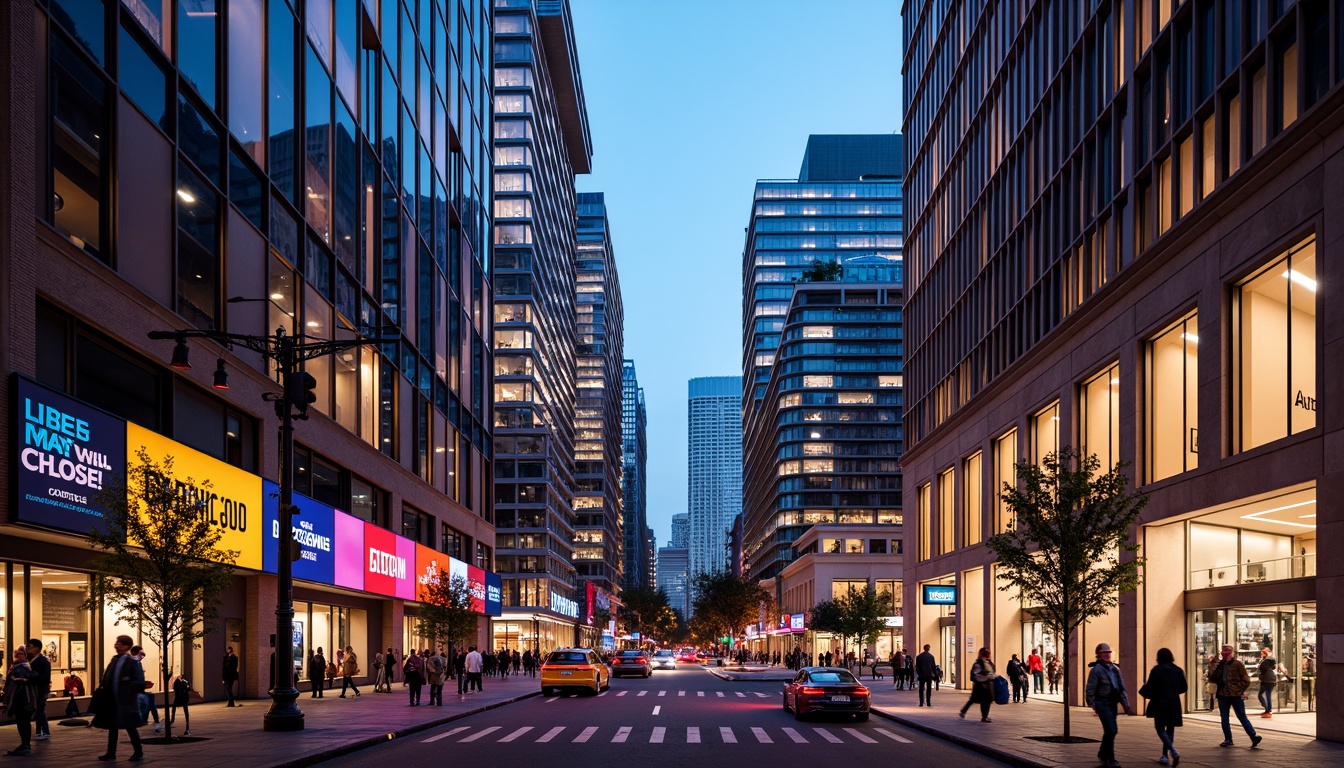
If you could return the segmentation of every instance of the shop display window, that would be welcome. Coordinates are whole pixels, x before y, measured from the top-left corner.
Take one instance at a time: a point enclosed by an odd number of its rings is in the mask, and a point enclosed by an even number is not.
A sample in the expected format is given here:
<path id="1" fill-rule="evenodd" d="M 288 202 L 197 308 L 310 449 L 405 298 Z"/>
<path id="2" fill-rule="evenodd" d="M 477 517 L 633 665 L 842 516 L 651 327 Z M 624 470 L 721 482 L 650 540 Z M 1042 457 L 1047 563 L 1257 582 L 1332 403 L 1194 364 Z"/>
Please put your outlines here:
<path id="1" fill-rule="evenodd" d="M 1236 657 L 1244 663 L 1252 680 L 1252 695 L 1259 690 L 1259 669 L 1262 659 L 1262 649 L 1269 649 L 1269 658 L 1273 658 L 1286 674 L 1280 673 L 1273 689 L 1274 712 L 1315 712 L 1317 654 L 1316 608 L 1314 603 L 1190 612 L 1191 654 L 1188 673 L 1192 680 L 1203 680 L 1218 660 L 1223 644 L 1234 646 Z M 1207 710 L 1217 705 L 1203 685 L 1192 685 L 1188 705 L 1191 711 Z"/>

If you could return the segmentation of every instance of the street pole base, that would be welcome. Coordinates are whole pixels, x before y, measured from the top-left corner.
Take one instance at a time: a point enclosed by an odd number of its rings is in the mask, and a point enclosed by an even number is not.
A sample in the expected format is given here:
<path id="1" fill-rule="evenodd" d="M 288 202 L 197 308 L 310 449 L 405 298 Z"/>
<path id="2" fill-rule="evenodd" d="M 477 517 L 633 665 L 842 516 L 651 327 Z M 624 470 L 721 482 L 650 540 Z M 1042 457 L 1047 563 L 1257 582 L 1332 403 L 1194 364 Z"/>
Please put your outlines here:
<path id="1" fill-rule="evenodd" d="M 285 732 L 300 731 L 304 729 L 304 715 L 295 702 L 300 694 L 297 689 L 291 687 L 287 689 L 274 689 L 269 692 L 273 700 L 271 707 L 264 716 L 263 730 L 271 732 Z"/>

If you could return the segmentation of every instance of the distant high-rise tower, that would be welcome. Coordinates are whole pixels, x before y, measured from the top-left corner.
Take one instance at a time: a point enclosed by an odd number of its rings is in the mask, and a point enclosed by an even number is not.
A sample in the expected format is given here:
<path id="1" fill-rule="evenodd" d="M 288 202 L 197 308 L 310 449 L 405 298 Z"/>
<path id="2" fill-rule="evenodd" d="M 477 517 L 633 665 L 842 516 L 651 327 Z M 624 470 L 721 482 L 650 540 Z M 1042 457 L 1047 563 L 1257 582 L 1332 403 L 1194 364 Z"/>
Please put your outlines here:
<path id="1" fill-rule="evenodd" d="M 726 570 L 728 565 L 727 550 L 728 532 L 742 508 L 741 484 L 742 458 L 741 379 L 736 376 L 694 378 L 689 381 L 688 447 L 689 578 L 693 581 L 698 574 Z"/>
<path id="2" fill-rule="evenodd" d="M 648 565 L 652 557 L 652 552 L 645 542 L 643 532 L 647 527 L 646 484 L 647 460 L 647 417 L 643 388 L 639 386 L 635 362 L 627 359 L 623 361 L 622 379 L 623 395 L 622 405 L 623 461 L 622 489 L 623 497 L 622 529 L 624 542 L 622 583 L 625 589 L 654 584 Z"/>
<path id="3" fill-rule="evenodd" d="M 688 549 L 679 547 L 664 547 L 657 550 L 657 567 L 658 577 L 657 586 L 667 597 L 670 606 L 676 610 L 684 618 L 689 618 L 690 608 L 690 597 L 688 563 Z"/>
<path id="4" fill-rule="evenodd" d="M 672 515 L 671 526 L 670 547 L 689 548 L 689 535 L 690 537 L 689 516 L 686 512 Z"/>

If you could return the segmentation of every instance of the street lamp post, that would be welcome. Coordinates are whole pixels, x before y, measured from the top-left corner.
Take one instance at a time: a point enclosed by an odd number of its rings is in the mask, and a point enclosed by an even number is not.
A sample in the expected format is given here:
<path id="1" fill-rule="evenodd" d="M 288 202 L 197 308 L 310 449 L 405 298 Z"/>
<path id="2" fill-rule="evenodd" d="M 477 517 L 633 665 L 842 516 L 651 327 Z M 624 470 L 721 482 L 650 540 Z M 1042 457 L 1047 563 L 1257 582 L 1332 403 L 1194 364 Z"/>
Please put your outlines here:
<path id="1" fill-rule="evenodd" d="M 263 336 L 194 329 L 148 332 L 148 338 L 155 340 L 175 339 L 171 367 L 180 370 L 190 369 L 186 338 L 204 338 L 228 347 L 239 346 L 256 352 L 275 365 L 277 378 L 283 387 L 283 393 L 264 393 L 263 398 L 274 403 L 280 422 L 280 456 L 278 522 L 280 532 L 293 532 L 293 515 L 299 512 L 293 504 L 294 461 L 294 419 L 307 419 L 307 406 L 316 401 L 314 377 L 303 370 L 302 362 L 356 347 L 386 343 L 386 339 L 310 340 L 302 336 L 287 334 L 282 325 L 271 335 Z M 280 537 L 277 573 L 278 589 L 276 612 L 275 676 L 271 691 L 272 705 L 264 716 L 263 728 L 267 731 L 296 731 L 304 729 L 304 715 L 296 703 L 299 694 L 294 681 L 292 566 L 295 548 L 291 533 Z M 228 389 L 227 372 L 221 357 L 214 375 L 214 388 Z M 252 300 L 231 297 L 230 303 Z"/>

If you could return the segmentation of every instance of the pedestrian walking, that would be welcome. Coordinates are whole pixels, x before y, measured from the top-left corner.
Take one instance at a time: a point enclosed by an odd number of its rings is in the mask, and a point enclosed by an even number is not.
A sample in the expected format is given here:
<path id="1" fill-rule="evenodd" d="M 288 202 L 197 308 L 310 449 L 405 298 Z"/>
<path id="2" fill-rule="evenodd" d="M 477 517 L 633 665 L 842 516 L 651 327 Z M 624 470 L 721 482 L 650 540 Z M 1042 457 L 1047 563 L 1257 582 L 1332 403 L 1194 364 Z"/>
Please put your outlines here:
<path id="1" fill-rule="evenodd" d="M 383 656 L 384 672 L 384 678 L 383 683 L 385 692 L 391 693 L 396 669 L 399 662 L 397 656 L 394 652 L 393 648 L 389 647 Z"/>
<path id="2" fill-rule="evenodd" d="M 1012 689 L 1013 703 L 1025 702 L 1026 698 L 1025 682 L 1027 678 L 1024 665 L 1019 659 L 1017 654 L 1012 654 L 1006 668 L 1006 673 Z"/>
<path id="3" fill-rule="evenodd" d="M 238 657 L 235 655 L 233 647 L 229 646 L 226 650 L 222 665 L 221 679 L 226 689 L 227 699 L 227 707 L 235 707 L 235 687 L 240 677 Z"/>
<path id="4" fill-rule="evenodd" d="M 1047 676 L 1050 694 L 1057 694 L 1059 690 L 1061 663 L 1057 656 L 1052 655 L 1046 666 Z"/>
<path id="5" fill-rule="evenodd" d="M 26 653 L 29 664 L 34 674 L 32 683 L 36 705 L 34 716 L 34 740 L 49 740 L 50 731 L 46 710 L 46 703 L 50 696 L 52 685 L 52 669 L 50 661 L 43 653 L 43 645 L 39 639 L 28 639 L 26 646 Z"/>
<path id="6" fill-rule="evenodd" d="M 1252 748 L 1258 747 L 1263 737 L 1258 735 L 1246 715 L 1244 702 L 1250 681 L 1245 665 L 1235 655 L 1235 647 L 1223 644 L 1219 660 L 1212 665 L 1207 678 L 1209 683 L 1213 684 L 1219 711 L 1224 741 L 1219 745 L 1226 748 L 1234 746 L 1230 724 L 1229 714 L 1234 711 L 1245 732 L 1250 739 Z"/>
<path id="7" fill-rule="evenodd" d="M 173 696 L 171 704 L 167 710 L 165 716 L 170 726 L 175 722 L 177 709 L 181 708 L 184 718 L 184 725 L 183 736 L 190 736 L 190 718 L 189 711 L 191 690 L 189 681 L 180 673 L 171 680 L 170 687 Z"/>
<path id="8" fill-rule="evenodd" d="M 340 698 L 346 698 L 346 692 L 347 688 L 353 689 L 356 698 L 362 694 L 354 683 L 352 678 L 360 673 L 357 656 L 353 650 L 353 646 L 347 646 L 344 650 L 340 671 L 343 681 Z"/>
<path id="9" fill-rule="evenodd" d="M 1149 671 L 1146 682 L 1139 690 L 1139 694 L 1148 700 L 1145 715 L 1154 720 L 1154 726 L 1162 745 L 1162 754 L 1158 762 L 1163 765 L 1179 766 L 1180 756 L 1174 745 L 1175 728 L 1183 726 L 1183 716 L 1180 696 L 1187 692 L 1187 679 L 1182 669 L 1174 664 L 1174 654 L 1167 648 L 1160 648 L 1156 655 L 1156 665 Z"/>
<path id="10" fill-rule="evenodd" d="M 138 701 L 138 696 L 144 689 L 145 678 L 142 666 L 129 653 L 134 644 L 130 636 L 122 635 L 117 637 L 114 643 L 115 656 L 111 659 L 102 676 L 100 686 L 108 690 L 95 715 L 94 726 L 108 728 L 107 751 L 97 759 L 101 761 L 115 761 L 119 732 L 125 729 L 133 749 L 130 761 L 140 761 L 143 757 L 141 741 L 138 731 L 140 715 Z"/>
<path id="11" fill-rule="evenodd" d="M 20 740 L 19 746 L 5 753 L 10 756 L 25 756 L 31 754 L 32 719 L 38 706 L 36 686 L 36 674 L 28 661 L 27 652 L 24 648 L 15 648 L 10 667 L 6 674 L 3 695 L 3 712 L 14 719 Z"/>
<path id="12" fill-rule="evenodd" d="M 968 709 L 974 704 L 978 704 L 981 712 L 981 722 L 990 723 L 992 721 L 989 715 L 991 705 L 994 699 L 993 687 L 996 674 L 995 666 L 990 657 L 990 648 L 982 647 L 979 651 L 978 658 L 973 664 L 970 671 L 971 693 L 967 702 L 960 711 L 959 716 L 964 718 Z"/>
<path id="13" fill-rule="evenodd" d="M 1088 677 L 1086 689 L 1086 701 L 1101 722 L 1103 735 L 1098 755 L 1101 764 L 1110 768 L 1120 768 L 1115 758 L 1114 745 L 1118 730 L 1117 715 L 1120 707 L 1128 715 L 1133 715 L 1134 711 L 1130 703 L 1119 667 L 1111 662 L 1113 651 L 1107 643 L 1096 645 L 1096 661 L 1090 664 L 1091 670 Z"/>
<path id="14" fill-rule="evenodd" d="M 1287 672 L 1273 656 L 1271 648 L 1267 647 L 1261 649 L 1261 659 L 1258 666 L 1259 684 L 1258 699 L 1264 710 L 1260 716 L 1265 719 L 1272 718 L 1273 700 L 1273 694 L 1281 677 L 1287 677 Z"/>
<path id="15" fill-rule="evenodd" d="M 326 674 L 327 662 L 322 647 L 318 647 L 315 653 L 311 653 L 308 662 L 308 675 L 310 679 L 311 691 L 310 698 L 322 698 L 325 686 L 324 681 Z"/>
<path id="16" fill-rule="evenodd" d="M 427 648 L 425 654 L 426 677 L 430 688 L 430 706 L 442 706 L 442 691 L 447 673 L 447 659 L 443 656 L 441 648 L 437 653 L 431 655 Z"/>
<path id="17" fill-rule="evenodd" d="M 521 664 L 521 660 L 519 654 L 516 649 L 511 653 L 511 657 L 513 668 L 513 676 L 518 676 Z"/>
<path id="18" fill-rule="evenodd" d="M 409 690 L 409 706 L 419 706 L 421 698 L 422 689 L 425 681 L 423 674 L 424 667 L 422 659 L 415 648 L 412 648 L 404 659 L 403 666 L 404 677 Z"/>
<path id="19" fill-rule="evenodd" d="M 533 672 L 535 664 L 534 658 L 530 649 L 524 651 L 522 660 L 525 673 L 529 677 L 533 676 Z"/>
<path id="20" fill-rule="evenodd" d="M 916 657 L 915 666 L 915 671 L 917 678 L 919 694 L 919 706 L 927 706 L 931 708 L 932 704 L 931 700 L 933 683 L 936 675 L 936 661 L 930 650 L 930 644 L 925 644 L 921 653 Z"/>
<path id="21" fill-rule="evenodd" d="M 466 661 L 467 653 L 464 651 L 459 651 L 454 658 L 454 666 L 457 682 L 457 691 L 460 696 L 467 692 Z"/>
<path id="22" fill-rule="evenodd" d="M 1032 676 L 1033 686 L 1033 693 L 1040 694 L 1045 693 L 1044 670 L 1043 662 L 1037 648 L 1033 648 L 1031 653 L 1027 659 L 1028 670 Z"/>
<path id="23" fill-rule="evenodd" d="M 138 704 L 140 716 L 139 722 L 140 726 L 148 725 L 150 715 L 152 715 L 154 723 L 153 731 L 157 733 L 163 730 L 154 696 L 150 691 L 153 682 L 146 681 L 144 688 L 138 695 Z M 130 655 L 143 666 L 146 654 L 141 646 L 137 645 L 132 647 Z"/>
<path id="24" fill-rule="evenodd" d="M 375 654 L 372 664 L 375 676 L 374 687 L 374 693 L 381 692 L 386 677 L 385 657 L 383 652 L 380 651 Z"/>
<path id="25" fill-rule="evenodd" d="M 482 681 L 482 673 L 484 662 L 481 654 L 477 651 L 476 646 L 471 645 L 464 661 L 468 680 L 468 691 L 483 692 Z"/>

